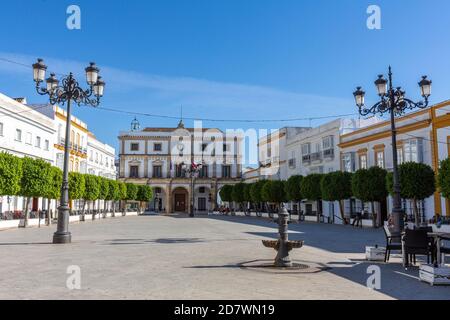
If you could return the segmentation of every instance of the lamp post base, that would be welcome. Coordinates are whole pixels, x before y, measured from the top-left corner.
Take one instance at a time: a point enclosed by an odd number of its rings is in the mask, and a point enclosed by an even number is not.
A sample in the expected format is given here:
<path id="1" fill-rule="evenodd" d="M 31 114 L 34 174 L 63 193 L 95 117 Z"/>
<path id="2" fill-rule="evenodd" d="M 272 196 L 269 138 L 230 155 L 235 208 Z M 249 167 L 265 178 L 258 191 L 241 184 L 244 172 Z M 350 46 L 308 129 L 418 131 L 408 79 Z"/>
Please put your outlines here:
<path id="1" fill-rule="evenodd" d="M 55 232 L 53 236 L 53 244 L 66 244 L 71 243 L 71 233 L 69 232 L 61 233 Z"/>

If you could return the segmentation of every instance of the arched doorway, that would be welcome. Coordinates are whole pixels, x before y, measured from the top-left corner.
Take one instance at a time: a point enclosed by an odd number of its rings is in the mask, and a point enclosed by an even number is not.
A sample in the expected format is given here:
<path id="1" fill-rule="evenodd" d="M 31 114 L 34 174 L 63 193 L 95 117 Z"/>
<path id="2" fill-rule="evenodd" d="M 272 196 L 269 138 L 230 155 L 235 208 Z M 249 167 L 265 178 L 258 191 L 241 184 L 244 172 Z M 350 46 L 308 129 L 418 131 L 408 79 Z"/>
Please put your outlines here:
<path id="1" fill-rule="evenodd" d="M 188 192 L 185 188 L 181 187 L 177 187 L 173 192 L 173 198 L 172 196 L 173 202 L 173 211 L 177 213 L 184 213 L 188 212 L 189 208 L 189 201 Z"/>

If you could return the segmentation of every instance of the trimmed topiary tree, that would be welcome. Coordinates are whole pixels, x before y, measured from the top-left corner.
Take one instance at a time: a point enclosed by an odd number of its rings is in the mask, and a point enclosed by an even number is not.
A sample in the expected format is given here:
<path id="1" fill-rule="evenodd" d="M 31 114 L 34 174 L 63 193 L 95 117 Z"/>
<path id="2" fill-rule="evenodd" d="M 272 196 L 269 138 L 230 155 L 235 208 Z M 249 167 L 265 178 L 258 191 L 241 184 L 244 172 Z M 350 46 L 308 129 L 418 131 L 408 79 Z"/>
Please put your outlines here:
<path id="1" fill-rule="evenodd" d="M 260 180 L 253 184 L 250 190 L 250 195 L 253 202 L 254 204 L 255 202 L 257 216 L 258 214 L 258 210 L 262 210 L 262 202 L 264 201 L 262 197 L 262 189 L 264 185 L 266 182 L 266 180 Z"/>
<path id="2" fill-rule="evenodd" d="M 367 169 L 361 169 L 357 171 L 353 174 L 352 181 L 352 192 L 354 196 L 363 202 L 370 202 L 371 204 L 373 216 L 373 226 L 377 227 L 381 220 L 376 218 L 379 216 L 375 211 L 375 207 L 373 203 L 378 202 L 387 197 L 388 194 L 386 186 L 386 179 L 387 171 L 377 166 Z"/>
<path id="3" fill-rule="evenodd" d="M 443 197 L 450 199 L 450 158 L 448 158 L 440 162 L 440 167 L 438 171 L 437 180 L 439 189 Z"/>
<path id="4" fill-rule="evenodd" d="M 90 201 L 93 205 L 92 219 L 94 220 L 96 215 L 95 210 L 95 202 L 98 198 L 100 194 L 100 181 L 97 176 L 89 174 L 85 174 L 87 175 L 84 175 L 85 181 L 85 190 L 83 198 L 86 201 Z"/>
<path id="5" fill-rule="evenodd" d="M 100 191 L 98 197 L 98 207 L 100 210 L 100 200 L 103 200 L 103 217 L 106 218 L 107 204 L 107 200 L 109 192 L 109 179 L 108 179 L 104 177 L 98 176 L 98 180 L 100 188 Z"/>
<path id="6" fill-rule="evenodd" d="M 262 188 L 261 192 L 263 200 L 268 202 L 275 203 L 277 211 L 279 211 L 282 203 L 286 201 L 285 183 L 284 181 L 276 180 L 268 180 L 266 182 Z"/>
<path id="7" fill-rule="evenodd" d="M 286 181 L 285 188 L 286 195 L 288 200 L 292 202 L 297 202 L 297 206 L 300 210 L 300 202 L 303 198 L 303 197 L 300 191 L 301 183 L 303 179 L 303 176 L 299 175 L 295 175 L 293 176 L 292 176 Z"/>
<path id="8" fill-rule="evenodd" d="M 138 189 L 137 185 L 130 183 L 126 183 L 127 193 L 126 200 L 129 201 L 135 201 L 137 198 Z"/>
<path id="9" fill-rule="evenodd" d="M 29 203 L 33 197 L 37 198 L 45 196 L 48 192 L 48 189 L 51 184 L 52 175 L 51 174 L 51 165 L 47 162 L 41 159 L 33 159 L 28 157 L 22 158 L 22 164 L 23 172 L 22 176 L 21 183 L 20 195 L 26 198 L 25 212 L 24 217 L 24 227 L 28 226 L 29 207 Z"/>
<path id="10" fill-rule="evenodd" d="M 20 185 L 23 171 L 22 168 L 22 159 L 13 155 L 1 151 L 0 156 L 0 196 L 6 195 L 10 196 L 17 195 L 21 189 Z"/>
<path id="11" fill-rule="evenodd" d="M 230 207 L 230 203 L 234 200 L 232 198 L 233 186 L 231 185 L 225 185 L 220 189 L 219 194 L 219 195 L 222 201 L 227 202 L 228 202 L 228 207 Z"/>
<path id="12" fill-rule="evenodd" d="M 410 199 L 413 203 L 413 210 L 415 219 L 415 223 L 418 227 L 421 221 L 417 205 L 417 202 L 425 199 L 433 195 L 436 190 L 435 178 L 435 174 L 432 168 L 428 165 L 422 163 L 412 162 L 407 162 L 399 165 L 399 176 L 401 188 L 401 197 L 404 199 Z M 387 189 L 392 196 L 393 194 L 393 173 L 388 173 L 386 178 L 387 184 Z"/>
<path id="13" fill-rule="evenodd" d="M 137 200 L 140 201 L 140 209 L 142 213 L 144 206 L 142 205 L 151 201 L 153 197 L 153 190 L 150 186 L 146 185 L 139 185 L 138 187 Z"/>
<path id="14" fill-rule="evenodd" d="M 245 188 L 245 184 L 243 183 L 239 183 L 235 185 L 234 185 L 231 193 L 231 197 L 234 202 L 238 204 L 239 207 L 238 210 L 241 210 L 243 206 L 243 204 L 245 200 L 245 196 L 244 192 Z"/>
<path id="15" fill-rule="evenodd" d="M 53 167 L 53 165 L 50 169 L 50 173 L 51 177 L 49 183 L 50 183 L 48 187 L 46 188 L 46 192 L 44 196 L 48 200 L 47 205 L 47 210 L 46 223 L 47 225 L 51 224 L 52 216 L 50 208 L 51 202 L 51 200 L 57 200 L 60 198 L 61 194 L 61 189 L 63 177 L 63 172 L 57 167 Z"/>
<path id="16" fill-rule="evenodd" d="M 344 172 L 336 171 L 338 172 L 333 172 L 323 175 L 321 181 L 321 185 L 322 199 L 326 201 L 338 201 L 340 210 L 341 218 L 344 224 L 349 224 L 345 217 L 344 206 L 344 200 L 348 199 L 352 197 L 352 174 L 348 172 Z"/>
<path id="17" fill-rule="evenodd" d="M 322 197 L 321 184 L 322 174 L 310 174 L 302 179 L 300 191 L 304 198 L 310 201 L 316 201 L 317 207 L 317 222 L 321 221 L 320 220 L 321 212 L 321 207 L 320 205 Z"/>
<path id="18" fill-rule="evenodd" d="M 111 202 L 112 212 L 112 217 L 116 216 L 115 215 L 116 203 L 116 201 L 120 200 L 120 192 L 119 185 L 118 181 L 114 180 L 107 180 L 108 182 L 108 194 L 106 200 Z"/>
<path id="19" fill-rule="evenodd" d="M 76 200 L 84 199 L 85 193 L 86 184 L 85 179 L 85 175 L 80 173 L 74 172 L 69 172 L 69 201 Z M 85 215 L 86 200 L 83 200 L 83 205 L 81 217 L 80 221 L 84 221 Z"/>
<path id="20" fill-rule="evenodd" d="M 119 199 L 121 203 L 121 207 L 122 215 L 125 215 L 126 210 L 125 206 L 125 202 L 127 197 L 127 188 L 125 183 L 120 181 L 119 183 L 118 181 L 119 187 Z"/>
<path id="21" fill-rule="evenodd" d="M 252 201 L 251 194 L 251 189 L 253 185 L 253 183 L 246 183 L 244 189 L 244 200 L 247 204 L 246 208 L 245 209 L 245 213 L 246 215 L 250 213 L 250 209 Z"/>

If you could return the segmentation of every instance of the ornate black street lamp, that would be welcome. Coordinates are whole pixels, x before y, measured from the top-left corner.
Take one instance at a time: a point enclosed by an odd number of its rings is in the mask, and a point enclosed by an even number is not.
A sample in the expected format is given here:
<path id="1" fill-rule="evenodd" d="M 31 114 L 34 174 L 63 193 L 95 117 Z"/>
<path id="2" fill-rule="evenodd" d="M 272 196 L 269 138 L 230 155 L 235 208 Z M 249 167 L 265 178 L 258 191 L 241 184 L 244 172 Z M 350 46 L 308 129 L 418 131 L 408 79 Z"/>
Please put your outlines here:
<path id="1" fill-rule="evenodd" d="M 353 93 L 359 112 L 362 116 L 390 113 L 392 140 L 393 166 L 393 207 L 392 212 L 394 227 L 393 232 L 400 233 L 404 228 L 404 213 L 401 204 L 401 189 L 398 170 L 398 162 L 395 119 L 396 116 L 404 114 L 406 110 L 412 110 L 416 108 L 425 109 L 428 105 L 429 101 L 428 99 L 431 94 L 431 85 L 432 81 L 428 80 L 427 76 L 423 76 L 419 84 L 421 90 L 421 94 L 424 100 L 419 102 L 413 102 L 412 100 L 405 98 L 405 92 L 400 87 L 394 88 L 392 80 L 392 71 L 389 65 L 388 80 L 384 79 L 383 75 L 379 75 L 375 83 L 379 95 L 381 100 L 370 108 L 366 108 L 365 103 L 365 93 L 360 87 Z"/>
<path id="2" fill-rule="evenodd" d="M 99 105 L 100 99 L 103 95 L 105 83 L 99 75 L 99 70 L 93 62 L 85 69 L 86 75 L 86 80 L 90 88 L 84 91 L 79 85 L 72 73 L 62 79 L 61 85 L 53 72 L 48 79 L 44 79 L 47 68 L 42 59 L 38 59 L 33 66 L 33 77 L 36 84 L 36 91 L 41 95 L 49 95 L 49 100 L 52 105 L 59 104 L 63 105 L 67 103 L 66 129 L 63 174 L 63 180 L 61 190 L 61 202 L 58 208 L 58 217 L 57 230 L 54 234 L 53 239 L 53 243 L 58 244 L 71 243 L 71 234 L 68 229 L 69 219 L 69 186 L 68 182 L 70 145 L 71 109 L 71 103 L 72 101 L 79 105 L 90 105 L 95 107 Z M 39 85 L 45 80 L 46 84 L 45 88 Z"/>
<path id="3" fill-rule="evenodd" d="M 182 164 L 182 168 L 186 174 L 186 177 L 190 177 L 191 179 L 191 190 L 192 190 L 191 194 L 189 217 L 194 217 L 194 212 L 195 192 L 195 179 L 198 175 L 200 171 L 202 168 L 203 164 L 197 164 L 191 163 L 191 165 L 190 166 L 183 163 Z"/>

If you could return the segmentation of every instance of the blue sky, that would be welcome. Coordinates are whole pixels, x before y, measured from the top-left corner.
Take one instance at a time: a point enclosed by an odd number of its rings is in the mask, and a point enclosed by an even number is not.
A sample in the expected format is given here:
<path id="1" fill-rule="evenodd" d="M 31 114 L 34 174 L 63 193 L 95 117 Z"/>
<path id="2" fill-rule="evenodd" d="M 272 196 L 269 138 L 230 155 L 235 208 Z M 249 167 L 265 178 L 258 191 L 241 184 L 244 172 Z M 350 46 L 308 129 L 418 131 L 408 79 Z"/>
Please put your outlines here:
<path id="1" fill-rule="evenodd" d="M 178 116 L 182 104 L 185 116 L 220 119 L 277 119 L 356 113 L 352 93 L 358 83 L 366 89 L 368 102 L 374 102 L 376 98 L 373 82 L 377 74 L 385 72 L 389 64 L 393 66 L 395 81 L 404 88 L 411 99 L 420 98 L 417 84 L 422 74 L 427 74 L 433 81 L 432 103 L 450 98 L 450 2 L 446 0 L 421 1 L 417 0 L 327 0 L 306 1 L 298 0 L 214 0 L 114 1 L 17 0 L 2 2 L 0 13 L 1 57 L 31 65 L 37 57 L 44 57 L 50 70 L 62 73 L 73 71 L 84 84 L 83 69 L 89 61 L 97 61 L 108 84 L 102 106 L 131 111 Z M 118 131 L 128 129 L 133 116 L 113 113 L 82 107 L 74 111 L 101 140 L 116 146 Z M 35 94 L 30 69 L 0 61 L 0 91 L 10 96 L 26 96 L 29 103 L 43 103 L 46 99 Z M 244 124 L 240 123 L 204 123 L 204 126 L 217 126 L 221 128 L 277 128 L 284 125 L 309 126 L 309 120 L 285 123 Z M 72 3 L 81 7 L 82 29 L 73 31 L 66 29 L 66 9 Z M 366 27 L 367 7 L 372 4 L 380 5 L 382 30 L 370 30 Z M 175 126 L 178 121 L 140 116 L 141 126 Z M 326 120 L 315 120 L 310 123 L 315 126 Z"/>

